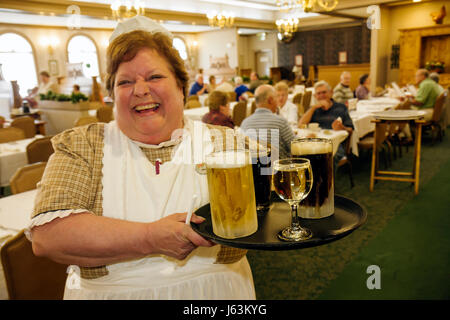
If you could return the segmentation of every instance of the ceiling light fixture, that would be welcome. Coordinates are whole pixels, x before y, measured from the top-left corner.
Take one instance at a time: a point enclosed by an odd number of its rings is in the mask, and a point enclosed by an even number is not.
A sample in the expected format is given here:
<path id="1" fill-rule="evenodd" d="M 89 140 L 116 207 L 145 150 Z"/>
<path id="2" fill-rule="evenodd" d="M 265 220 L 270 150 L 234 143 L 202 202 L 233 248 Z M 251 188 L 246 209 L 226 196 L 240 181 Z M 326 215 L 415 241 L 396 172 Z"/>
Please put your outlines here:
<path id="1" fill-rule="evenodd" d="M 302 7 L 304 12 L 311 12 L 323 9 L 323 10 L 330 11 L 334 10 L 338 4 L 339 0 L 276 0 L 276 4 L 281 11 L 289 11 L 298 8 Z"/>
<path id="2" fill-rule="evenodd" d="M 133 1 L 129 0 L 122 1 L 120 0 L 113 0 L 110 6 L 113 14 L 113 18 L 121 22 L 123 19 L 130 18 L 136 15 L 145 15 L 144 1 L 138 0 Z M 121 9 L 124 5 L 125 9 Z"/>
<path id="3" fill-rule="evenodd" d="M 220 27 L 218 28 L 230 27 L 234 24 L 234 20 L 235 16 L 234 13 L 225 11 L 223 12 L 218 12 L 214 11 L 207 13 L 207 15 L 208 21 L 210 26 L 213 27 Z"/>

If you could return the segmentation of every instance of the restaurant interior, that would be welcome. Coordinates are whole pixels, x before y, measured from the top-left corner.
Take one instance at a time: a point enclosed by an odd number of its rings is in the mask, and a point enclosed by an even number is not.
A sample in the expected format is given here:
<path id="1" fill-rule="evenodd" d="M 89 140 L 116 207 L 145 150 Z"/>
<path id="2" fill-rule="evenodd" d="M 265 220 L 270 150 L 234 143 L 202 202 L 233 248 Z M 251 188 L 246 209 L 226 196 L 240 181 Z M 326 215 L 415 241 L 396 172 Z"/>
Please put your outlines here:
<path id="1" fill-rule="evenodd" d="M 207 89 L 203 94 L 186 94 L 183 112 L 185 119 L 201 122 L 211 109 L 209 95 L 219 87 L 225 88 L 234 132 L 258 111 L 255 87 L 285 83 L 289 89 L 287 101 L 296 106 L 295 122 L 286 124 L 297 138 L 322 138 L 331 141 L 334 156 L 338 147 L 343 146 L 345 156 L 334 163 L 334 215 L 315 219 L 301 218 L 300 222 L 313 230 L 313 239 L 294 242 L 253 237 L 248 240 L 227 241 L 212 233 L 210 239 L 219 243 L 246 249 L 257 300 L 449 300 L 450 242 L 450 130 L 450 2 L 442 0 L 183 0 L 160 1 L 80 0 L 1 0 L 0 5 L 0 219 L 0 300 L 41 299 L 62 300 L 69 267 L 33 254 L 31 243 L 24 234 L 29 225 L 42 178 L 57 146 L 52 144 L 52 138 L 72 128 L 116 121 L 116 102 L 107 91 L 107 50 L 112 32 L 118 24 L 136 16 L 148 16 L 169 31 L 189 77 L 187 92 L 198 83 Z M 316 84 L 325 80 L 331 90 L 342 84 L 344 74 L 351 75 L 345 87 L 350 89 L 352 96 L 343 103 L 354 126 L 350 132 L 300 123 L 309 110 L 319 103 Z M 419 70 L 427 70 L 426 79 L 437 76 L 433 83 L 440 90 L 429 107 L 429 117 L 417 101 L 422 85 L 416 80 Z M 272 184 L 271 200 L 277 208 L 284 206 L 285 221 L 290 222 L 289 205 L 281 200 Z M 364 98 L 357 98 L 356 89 L 369 77 L 366 89 L 370 94 Z M 258 212 L 259 229 L 268 228 L 269 220 Z M 325 226 L 333 229 L 324 237 L 315 229 Z M 357 222 L 339 219 L 344 214 L 353 214 Z M 240 86 L 246 87 L 243 94 L 234 90 Z M 205 228 L 194 229 L 204 236 Z"/>

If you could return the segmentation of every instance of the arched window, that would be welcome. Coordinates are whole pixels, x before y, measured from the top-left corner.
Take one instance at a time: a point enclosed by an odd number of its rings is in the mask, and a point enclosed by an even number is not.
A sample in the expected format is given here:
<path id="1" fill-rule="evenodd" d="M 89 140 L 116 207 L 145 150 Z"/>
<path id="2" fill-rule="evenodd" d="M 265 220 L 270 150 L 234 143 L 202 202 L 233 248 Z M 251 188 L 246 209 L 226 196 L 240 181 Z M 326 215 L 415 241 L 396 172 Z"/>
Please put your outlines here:
<path id="1" fill-rule="evenodd" d="M 0 62 L 5 80 L 9 81 L 16 80 L 20 88 L 20 94 L 23 98 L 28 95 L 27 90 L 32 89 L 38 84 L 33 50 L 29 42 L 23 37 L 14 33 L 5 33 L 0 35 Z"/>
<path id="2" fill-rule="evenodd" d="M 187 52 L 187 48 L 185 43 L 182 39 L 178 37 L 174 37 L 173 41 L 173 45 L 178 51 L 180 55 L 180 56 L 183 60 L 187 60 L 188 56 Z"/>
<path id="3" fill-rule="evenodd" d="M 68 63 L 83 63 L 83 72 L 84 76 L 88 77 L 99 76 L 99 71 L 97 51 L 96 47 L 92 40 L 86 36 L 78 35 L 71 38 L 68 44 Z"/>

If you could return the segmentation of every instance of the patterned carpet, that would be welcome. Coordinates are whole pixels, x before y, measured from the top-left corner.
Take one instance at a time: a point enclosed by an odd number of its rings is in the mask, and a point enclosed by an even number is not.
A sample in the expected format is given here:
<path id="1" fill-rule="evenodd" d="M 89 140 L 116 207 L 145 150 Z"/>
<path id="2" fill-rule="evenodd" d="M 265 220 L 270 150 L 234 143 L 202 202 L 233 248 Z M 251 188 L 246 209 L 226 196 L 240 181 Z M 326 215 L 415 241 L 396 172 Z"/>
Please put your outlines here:
<path id="1" fill-rule="evenodd" d="M 249 251 L 247 255 L 252 269 L 255 285 L 257 299 L 269 300 L 288 299 L 317 299 L 325 292 L 329 286 L 358 255 L 388 224 L 414 197 L 413 186 L 404 182 L 380 181 L 375 184 L 374 192 L 369 192 L 369 182 L 371 154 L 361 154 L 360 159 L 354 159 L 353 163 L 355 187 L 351 189 L 345 168 L 336 173 L 335 189 L 337 193 L 355 200 L 366 208 L 368 215 L 367 223 L 345 238 L 329 244 L 317 247 L 300 250 L 284 251 Z M 428 136 L 424 136 L 422 143 L 420 185 L 425 186 L 446 163 L 450 163 L 450 130 L 447 129 L 443 141 L 432 144 Z M 392 159 L 391 170 L 404 170 L 412 167 L 412 158 L 413 150 L 411 146 L 408 153 L 403 152 L 403 158 Z M 332 299 L 340 299 L 339 295 L 334 295 Z M 421 197 L 420 189 L 417 197 Z M 347 289 L 343 285 L 342 292 Z M 447 287 L 448 282 L 442 285 Z M 448 252 L 443 254 L 448 257 Z M 369 276 L 364 274 L 364 279 Z"/>

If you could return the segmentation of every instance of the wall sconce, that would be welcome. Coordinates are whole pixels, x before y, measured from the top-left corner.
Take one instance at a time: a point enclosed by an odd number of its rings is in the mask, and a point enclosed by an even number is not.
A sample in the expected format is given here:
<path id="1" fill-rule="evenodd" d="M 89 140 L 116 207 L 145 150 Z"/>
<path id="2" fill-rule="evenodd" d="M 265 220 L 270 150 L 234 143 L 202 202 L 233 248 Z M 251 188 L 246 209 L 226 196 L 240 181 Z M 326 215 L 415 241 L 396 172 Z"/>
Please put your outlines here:
<path id="1" fill-rule="evenodd" d="M 40 40 L 40 44 L 44 47 L 46 47 L 50 56 L 53 55 L 54 51 L 54 48 L 58 46 L 60 42 L 58 38 L 54 36 L 50 37 L 42 37 Z"/>

